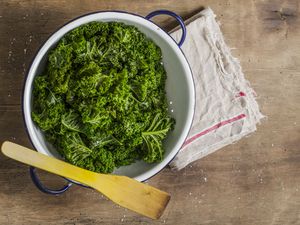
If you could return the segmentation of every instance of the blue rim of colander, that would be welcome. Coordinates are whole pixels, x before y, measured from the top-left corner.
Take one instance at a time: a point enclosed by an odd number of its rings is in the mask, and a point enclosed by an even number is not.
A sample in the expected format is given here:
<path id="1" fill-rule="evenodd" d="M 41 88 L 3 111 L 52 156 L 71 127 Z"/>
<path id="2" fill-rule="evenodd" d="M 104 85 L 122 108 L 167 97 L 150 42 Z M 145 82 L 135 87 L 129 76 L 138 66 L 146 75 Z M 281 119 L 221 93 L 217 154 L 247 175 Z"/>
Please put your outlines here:
<path id="1" fill-rule="evenodd" d="M 25 125 L 25 129 L 31 143 L 34 148 L 37 149 L 33 142 L 29 134 L 28 128 L 25 120 L 25 116 L 23 108 L 24 108 L 24 92 L 27 79 L 30 69 L 37 55 L 40 50 L 49 39 L 52 35 L 68 24 L 82 17 L 94 14 L 108 12 L 114 12 L 128 14 L 140 17 L 149 21 L 157 26 L 163 30 L 161 27 L 152 21 L 150 19 L 158 15 L 167 15 L 171 16 L 176 19 L 180 26 L 182 30 L 182 36 L 178 44 L 171 35 L 164 31 L 178 46 L 186 61 L 188 62 L 183 52 L 180 47 L 182 46 L 185 40 L 186 36 L 186 28 L 183 20 L 180 16 L 173 12 L 165 9 L 160 9 L 162 10 L 157 10 L 150 13 L 144 17 L 140 15 L 133 13 L 123 11 L 113 10 L 96 11 L 81 15 L 76 17 L 59 27 L 49 35 L 47 39 L 42 43 L 35 53 L 32 59 L 26 72 L 25 78 L 23 83 L 22 96 L 22 101 L 21 105 L 22 109 L 23 121 Z M 62 188 L 56 190 L 50 189 L 44 186 L 38 177 L 36 173 L 36 168 L 30 166 L 29 170 L 31 178 L 36 187 L 42 192 L 47 194 L 58 195 L 63 193 L 66 191 L 74 184 L 87 188 L 91 188 L 90 187 L 73 180 L 63 177 L 68 183 Z M 141 183 L 151 178 L 156 175 L 160 172 L 175 158 L 182 146 L 181 146 L 172 159 L 164 167 L 148 178 L 141 181 Z M 191 68 L 189 63 L 187 63 L 189 67 L 192 77 L 193 84 L 195 90 L 195 85 L 193 76 Z M 190 124 L 189 130 L 191 129 L 192 123 Z M 195 111 L 195 103 L 194 105 L 194 113 Z M 194 100 L 195 98 L 195 91 L 194 93 Z"/>

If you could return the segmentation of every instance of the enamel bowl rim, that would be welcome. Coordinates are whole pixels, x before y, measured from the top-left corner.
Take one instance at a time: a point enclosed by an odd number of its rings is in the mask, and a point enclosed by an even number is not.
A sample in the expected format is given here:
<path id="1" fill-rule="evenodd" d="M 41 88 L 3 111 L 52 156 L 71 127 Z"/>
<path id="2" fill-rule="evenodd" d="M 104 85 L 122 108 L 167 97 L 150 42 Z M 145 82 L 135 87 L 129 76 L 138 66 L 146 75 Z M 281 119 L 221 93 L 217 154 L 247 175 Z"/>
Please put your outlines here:
<path id="1" fill-rule="evenodd" d="M 105 13 L 110 19 L 113 15 L 116 19 L 120 19 L 132 21 L 138 21 L 142 26 L 155 32 L 167 41 L 169 46 L 172 48 L 184 66 L 185 74 L 189 88 L 189 108 L 187 120 L 184 127 L 184 132 L 182 132 L 176 145 L 168 155 L 166 155 L 162 162 L 159 163 L 149 170 L 133 178 L 139 181 L 145 181 L 158 173 L 169 164 L 179 151 L 184 143 L 191 128 L 195 109 L 195 87 L 191 69 L 185 55 L 172 37 L 153 22 L 139 15 L 122 11 L 98 11 L 82 15 L 71 20 L 60 27 L 49 36 L 37 51 L 31 62 L 24 81 L 22 100 L 22 108 L 24 124 L 29 138 L 33 146 L 39 152 L 51 156 L 48 150 L 42 147 L 38 138 L 35 134 L 34 127 L 34 123 L 31 118 L 30 103 L 31 95 L 31 91 L 30 91 L 36 71 L 42 59 L 52 45 L 59 40 L 58 36 L 63 35 L 78 26 L 94 21 L 100 21 L 105 15 Z M 99 16 L 100 19 L 88 21 L 90 19 Z M 71 181 L 77 183 L 77 182 Z"/>

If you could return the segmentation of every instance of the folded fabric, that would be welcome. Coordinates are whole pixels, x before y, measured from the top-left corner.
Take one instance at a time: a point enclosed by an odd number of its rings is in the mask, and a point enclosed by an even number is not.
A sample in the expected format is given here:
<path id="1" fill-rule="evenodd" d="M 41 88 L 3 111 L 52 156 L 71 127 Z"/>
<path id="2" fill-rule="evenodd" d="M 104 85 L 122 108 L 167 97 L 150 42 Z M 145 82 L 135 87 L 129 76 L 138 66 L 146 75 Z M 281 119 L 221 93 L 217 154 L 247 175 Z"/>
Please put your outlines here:
<path id="1" fill-rule="evenodd" d="M 229 48 L 224 41 L 223 36 L 217 23 L 213 12 L 210 8 L 206 8 L 186 22 L 187 34 L 186 39 L 182 47 L 182 49 L 192 69 L 196 90 L 196 108 L 192 126 L 188 136 L 183 146 L 170 165 L 172 168 L 181 169 L 196 160 L 208 155 L 225 146 L 231 144 L 248 135 L 256 130 L 256 125 L 264 117 L 261 113 L 258 105 L 255 99 L 255 93 L 247 80 L 245 80 L 239 61 L 232 56 Z M 181 30 L 175 30 L 170 34 L 175 40 L 179 40 L 181 34 Z"/>

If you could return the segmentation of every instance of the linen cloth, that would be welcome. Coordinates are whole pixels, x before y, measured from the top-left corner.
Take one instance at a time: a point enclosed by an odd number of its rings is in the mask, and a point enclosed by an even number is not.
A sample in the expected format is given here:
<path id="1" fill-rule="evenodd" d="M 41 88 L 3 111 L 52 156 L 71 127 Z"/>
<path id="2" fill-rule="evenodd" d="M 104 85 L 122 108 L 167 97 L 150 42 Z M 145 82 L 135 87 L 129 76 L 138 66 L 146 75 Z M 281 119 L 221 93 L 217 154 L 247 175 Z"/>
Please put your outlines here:
<path id="1" fill-rule="evenodd" d="M 248 135 L 256 130 L 256 126 L 264 116 L 260 112 L 259 107 L 255 99 L 256 95 L 249 83 L 245 78 L 238 60 L 232 56 L 230 49 L 225 42 L 218 23 L 216 22 L 214 12 L 209 8 L 207 8 L 186 21 L 187 36 L 185 41 L 181 48 L 185 55 L 191 67 L 195 84 L 196 92 L 196 108 L 192 126 L 187 138 L 183 146 L 177 155 L 170 164 L 171 168 L 178 169 L 182 169 L 190 163 L 216 151 L 227 145 L 231 144 Z M 181 29 L 174 29 L 170 34 L 175 40 L 179 40 L 181 36 Z"/>

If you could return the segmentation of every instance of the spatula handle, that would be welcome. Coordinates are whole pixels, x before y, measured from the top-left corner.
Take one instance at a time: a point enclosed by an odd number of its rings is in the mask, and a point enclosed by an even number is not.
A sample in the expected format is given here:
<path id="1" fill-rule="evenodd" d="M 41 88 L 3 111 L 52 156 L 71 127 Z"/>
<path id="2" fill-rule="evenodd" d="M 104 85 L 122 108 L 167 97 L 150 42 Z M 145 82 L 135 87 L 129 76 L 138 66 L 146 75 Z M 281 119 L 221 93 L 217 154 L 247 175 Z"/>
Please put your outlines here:
<path id="1" fill-rule="evenodd" d="M 4 142 L 1 149 L 4 155 L 21 162 L 47 171 L 85 184 L 97 190 L 110 199 L 119 205 L 146 216 L 157 220 L 162 214 L 170 199 L 170 195 L 167 193 L 153 187 L 141 183 L 128 177 L 115 175 L 100 174 L 85 170 L 62 161 L 42 154 L 11 142 Z"/>
<path id="2" fill-rule="evenodd" d="M 99 179 L 99 174 L 89 171 L 80 168 L 67 163 L 57 159 L 47 156 L 11 142 L 6 141 L 2 145 L 2 150 L 3 154 L 11 158 L 21 162 L 44 170 L 64 177 L 86 184 L 90 186 L 95 183 L 95 179 Z"/>

